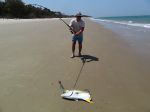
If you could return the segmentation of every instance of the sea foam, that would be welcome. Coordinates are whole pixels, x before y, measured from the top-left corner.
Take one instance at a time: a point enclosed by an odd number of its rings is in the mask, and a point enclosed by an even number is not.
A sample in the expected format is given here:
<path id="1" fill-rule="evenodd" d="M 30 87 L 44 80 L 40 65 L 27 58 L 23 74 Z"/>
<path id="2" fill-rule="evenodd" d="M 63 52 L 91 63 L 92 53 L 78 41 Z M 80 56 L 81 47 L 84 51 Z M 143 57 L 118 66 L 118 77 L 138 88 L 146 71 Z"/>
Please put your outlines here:
<path id="1" fill-rule="evenodd" d="M 141 27 L 150 29 L 150 24 L 139 23 L 135 23 L 132 21 L 120 21 L 110 20 L 100 19 L 96 19 L 92 18 L 90 19 L 96 22 L 103 22 L 112 23 L 119 24 L 132 26 L 137 27 Z"/>

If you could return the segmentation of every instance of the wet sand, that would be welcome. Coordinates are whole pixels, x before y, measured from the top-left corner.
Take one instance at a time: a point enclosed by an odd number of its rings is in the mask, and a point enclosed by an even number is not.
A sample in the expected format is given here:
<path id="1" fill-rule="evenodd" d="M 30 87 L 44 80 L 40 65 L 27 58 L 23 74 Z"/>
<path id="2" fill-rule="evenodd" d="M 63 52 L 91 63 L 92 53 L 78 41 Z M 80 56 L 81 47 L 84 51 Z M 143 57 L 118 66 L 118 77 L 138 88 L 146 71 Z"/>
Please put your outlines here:
<path id="1" fill-rule="evenodd" d="M 82 59 L 78 57 L 72 59 L 69 57 L 71 53 L 71 35 L 66 26 L 60 21 L 56 19 L 49 20 L 50 19 L 40 20 L 21 22 L 14 22 L 11 24 L 0 24 L 0 112 L 92 112 L 150 112 L 150 75 L 149 77 L 150 71 L 149 67 L 150 65 L 150 56 L 138 55 L 133 47 L 129 45 L 127 41 L 123 41 L 118 35 L 87 19 L 85 19 L 86 23 L 86 27 L 84 33 L 83 54 L 86 61 L 81 74 L 77 83 L 76 88 L 82 90 L 86 89 L 90 90 L 93 98 L 94 104 L 89 104 L 85 102 L 78 102 L 63 100 L 60 96 L 58 81 L 61 80 L 66 89 L 72 89 L 75 83 L 78 74 L 82 66 Z M 71 19 L 64 19 L 68 22 Z"/>

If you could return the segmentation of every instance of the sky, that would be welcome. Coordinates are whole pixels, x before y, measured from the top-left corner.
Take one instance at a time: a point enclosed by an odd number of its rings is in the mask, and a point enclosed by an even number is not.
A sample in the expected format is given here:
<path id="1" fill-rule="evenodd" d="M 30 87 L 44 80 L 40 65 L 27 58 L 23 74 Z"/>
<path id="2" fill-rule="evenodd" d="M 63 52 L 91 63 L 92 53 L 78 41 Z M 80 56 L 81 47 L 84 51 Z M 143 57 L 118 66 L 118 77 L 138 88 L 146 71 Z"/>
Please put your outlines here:
<path id="1" fill-rule="evenodd" d="M 77 13 L 77 12 L 81 12 L 81 13 L 95 17 L 101 17 L 118 16 L 124 16 L 141 15 L 150 15 L 150 0 L 21 0 L 24 2 L 28 4 L 38 4 L 46 7 L 53 11 L 59 11 L 63 13 L 73 15 Z"/>

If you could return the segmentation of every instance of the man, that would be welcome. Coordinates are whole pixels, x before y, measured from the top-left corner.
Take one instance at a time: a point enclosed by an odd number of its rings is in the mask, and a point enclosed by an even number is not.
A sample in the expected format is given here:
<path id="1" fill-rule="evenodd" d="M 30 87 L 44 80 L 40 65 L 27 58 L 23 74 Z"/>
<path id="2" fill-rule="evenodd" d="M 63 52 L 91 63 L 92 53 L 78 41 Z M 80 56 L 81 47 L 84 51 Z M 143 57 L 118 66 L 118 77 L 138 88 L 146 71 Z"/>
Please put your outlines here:
<path id="1" fill-rule="evenodd" d="M 81 19 L 82 15 L 81 13 L 77 13 L 76 16 L 76 18 L 71 20 L 70 23 L 70 25 L 71 29 L 70 29 L 72 33 L 72 53 L 71 58 L 74 58 L 75 56 L 75 49 L 76 43 L 78 40 L 79 47 L 79 51 L 78 56 L 81 56 L 82 47 L 83 37 L 83 33 L 85 25 L 85 22 Z"/>

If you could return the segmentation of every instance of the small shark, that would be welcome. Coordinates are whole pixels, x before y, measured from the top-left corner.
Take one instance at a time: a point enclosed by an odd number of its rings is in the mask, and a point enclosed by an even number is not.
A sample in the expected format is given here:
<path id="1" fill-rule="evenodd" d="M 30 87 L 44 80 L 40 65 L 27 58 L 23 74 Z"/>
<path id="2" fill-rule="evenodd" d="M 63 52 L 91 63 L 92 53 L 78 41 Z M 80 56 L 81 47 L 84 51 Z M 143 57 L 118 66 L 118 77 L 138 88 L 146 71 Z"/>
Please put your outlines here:
<path id="1" fill-rule="evenodd" d="M 62 93 L 61 96 L 61 97 L 65 99 L 79 101 L 80 100 L 85 101 L 89 103 L 93 103 L 91 96 L 89 91 L 74 90 L 65 90 L 64 86 L 62 84 L 60 80 L 59 82 L 60 88 Z"/>

